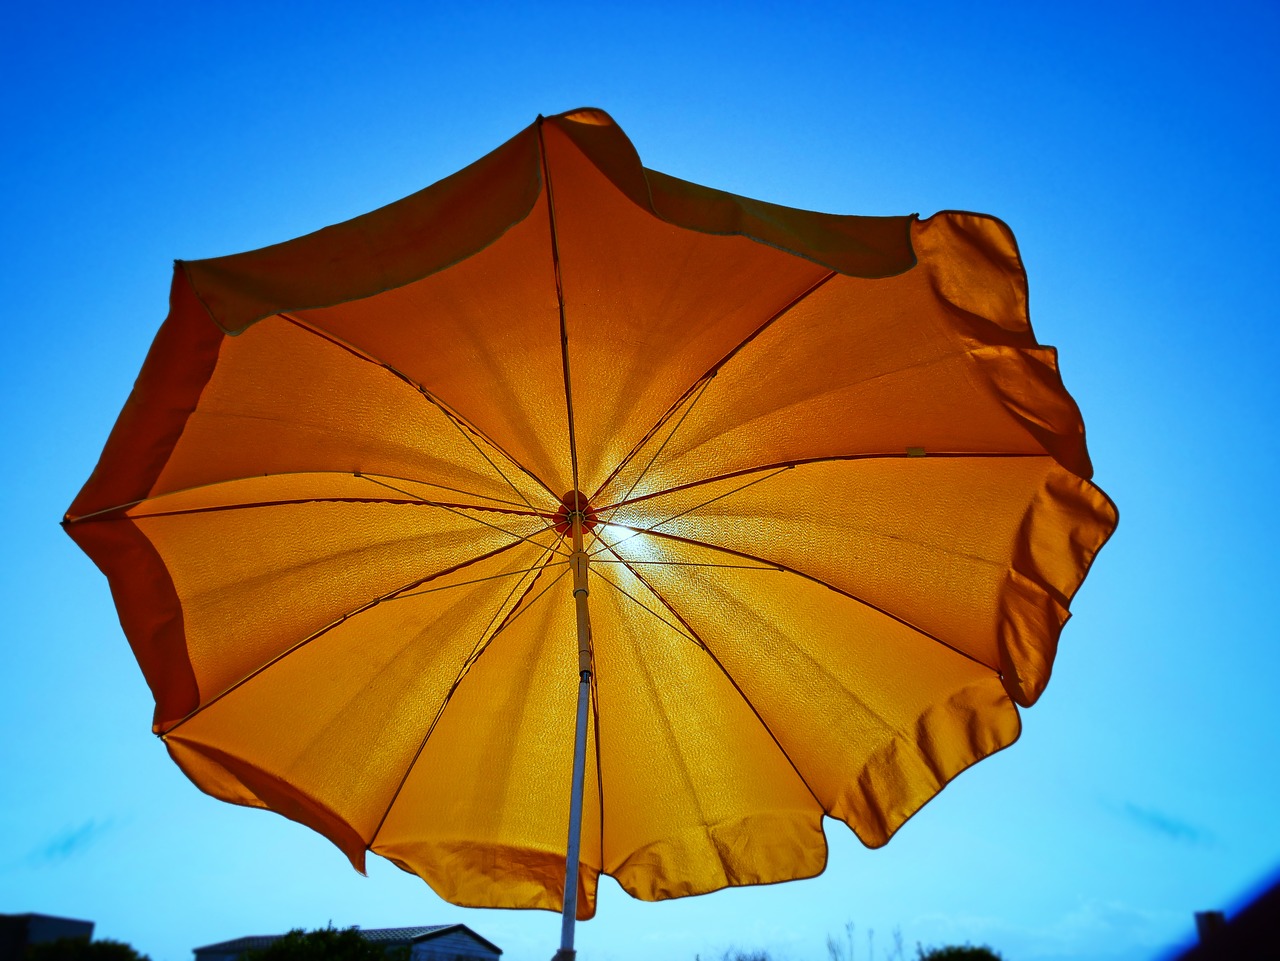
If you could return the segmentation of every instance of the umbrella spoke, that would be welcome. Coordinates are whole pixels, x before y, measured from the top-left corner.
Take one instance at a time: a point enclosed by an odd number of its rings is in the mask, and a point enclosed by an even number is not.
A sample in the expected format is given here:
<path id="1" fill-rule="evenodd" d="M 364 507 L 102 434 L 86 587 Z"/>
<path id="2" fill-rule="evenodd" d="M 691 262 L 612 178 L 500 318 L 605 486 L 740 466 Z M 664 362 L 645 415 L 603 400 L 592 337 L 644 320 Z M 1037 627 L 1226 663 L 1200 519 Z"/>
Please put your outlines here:
<path id="1" fill-rule="evenodd" d="M 556 497 L 546 484 L 483 432 L 421 384 L 389 363 L 313 324 L 305 323 L 292 315 L 282 312 L 278 315 L 286 321 L 327 341 L 349 352 L 360 359 L 383 368 L 415 390 L 445 416 L 499 476 L 521 499 L 533 511 L 537 512 L 524 493 L 493 460 L 475 440 L 472 434 L 480 437 L 552 496 Z"/>
<path id="2" fill-rule="evenodd" d="M 377 838 L 451 700 L 465 678 L 479 659 L 490 647 L 494 639 L 522 612 L 535 604 L 568 570 L 568 564 L 549 565 L 546 560 L 555 550 L 555 545 L 545 547 L 541 564 L 520 572 L 521 576 L 495 610 L 471 651 L 463 662 L 456 677 L 435 713 L 420 743 L 366 845 L 367 849 L 372 850 Z M 524 604 L 525 599 L 536 583 L 542 571 L 550 566 L 561 566 L 565 568 L 528 603 Z M 493 626 L 523 583 L 525 574 L 536 572 L 525 587 L 524 592 L 508 610 L 500 625 L 494 631 Z M 564 538 L 557 538 L 557 544 Z"/>
<path id="3" fill-rule="evenodd" d="M 622 541 L 611 543 L 597 530 L 593 535 L 614 555 L 613 559 L 599 556 L 605 552 L 598 551 L 591 555 L 592 563 L 622 564 L 627 566 L 638 565 L 689 567 L 775 571 L 781 571 L 785 569 L 773 565 L 763 566 L 759 564 L 723 564 L 708 562 L 652 560 L 644 560 L 633 558 L 623 558 L 615 549 Z M 626 525 L 612 525 L 622 528 Z M 635 530 L 636 534 L 642 533 Z"/>
<path id="4" fill-rule="evenodd" d="M 607 524 L 617 511 L 627 500 L 653 465 L 702 397 L 714 376 L 713 372 L 703 380 L 701 387 L 687 406 L 674 426 L 630 486 L 625 494 L 612 508 L 608 518 L 603 518 L 603 523 Z"/>
<path id="5" fill-rule="evenodd" d="M 533 543 L 538 546 L 542 546 L 528 536 L 517 534 L 504 528 L 444 504 L 427 501 L 417 497 L 410 492 L 378 480 L 368 475 L 361 474 L 360 477 L 373 483 L 413 498 L 424 505 L 440 507 L 460 516 L 477 522 L 518 540 Z M 545 530 L 555 530 L 552 526 L 546 523 L 546 517 L 541 514 L 535 514 L 543 521 Z M 552 552 L 568 557 L 565 553 L 552 548 Z"/>
<path id="6" fill-rule="evenodd" d="M 649 529 L 650 530 L 635 530 L 635 534 L 648 533 L 655 537 L 726 554 L 758 563 L 783 572 L 794 574 L 850 599 L 899 623 L 926 638 L 998 674 L 1000 670 L 997 666 L 989 664 L 940 638 L 935 634 L 909 621 L 866 599 L 854 594 L 823 579 L 795 568 L 748 553 L 696 539 Z"/>
<path id="7" fill-rule="evenodd" d="M 528 610 L 560 580 L 569 570 L 567 563 L 562 571 L 525 605 L 523 599 L 514 606 L 502 623 L 489 639 L 489 643 L 510 626 L 514 621 Z M 559 563 L 553 566 L 561 566 Z"/>
<path id="8" fill-rule="evenodd" d="M 518 542 L 513 542 L 451 567 L 419 578 L 383 594 L 345 613 L 303 638 L 199 705 L 159 734 L 162 738 L 226 697 L 267 670 L 349 620 L 381 603 L 395 599 L 403 592 L 411 590 L 431 581 L 448 575 L 499 555 L 517 546 Z M 536 545 L 548 550 L 545 545 Z"/>
<path id="9" fill-rule="evenodd" d="M 592 555 L 592 564 L 598 564 L 649 565 L 667 567 L 691 567 L 725 569 L 757 570 L 764 571 L 783 571 L 784 568 L 773 566 L 764 566 L 757 564 L 719 564 L 707 562 L 693 562 L 606 558 Z M 600 537 L 601 542 L 611 549 L 613 546 Z"/>
<path id="10" fill-rule="evenodd" d="M 738 694 L 744 703 L 764 729 L 819 807 L 825 812 L 829 809 L 816 794 L 785 748 L 736 680 L 723 665 L 699 634 L 679 613 L 671 603 L 638 571 L 634 569 L 629 561 L 610 548 L 619 562 L 625 565 L 633 576 L 658 600 L 684 628 L 678 632 L 694 641 L 710 658 L 712 662 Z M 766 570 L 771 568 L 757 568 Z"/>
<path id="11" fill-rule="evenodd" d="M 884 451 L 872 453 L 830 455 L 779 462 L 741 469 L 696 480 L 640 495 L 630 500 L 623 500 L 600 507 L 598 511 L 615 511 L 621 507 L 634 505 L 649 500 L 731 479 L 767 471 L 779 472 L 786 469 L 816 464 L 865 460 L 891 460 L 924 457 L 935 459 L 1010 459 L 1045 458 L 1051 456 L 1042 452 L 964 451 L 927 451 L 919 447 L 905 447 L 899 451 Z M 627 525 L 613 524 L 618 527 Z"/>
<path id="12" fill-rule="evenodd" d="M 816 281 L 758 326 L 739 342 L 690 386 L 657 421 L 654 425 L 620 461 L 593 496 L 598 496 L 622 471 L 626 466 L 673 415 L 694 391 L 703 392 L 722 367 L 759 335 L 836 276 L 834 269 Z M 624 499 L 631 494 L 630 489 Z M 670 440 L 670 434 L 664 444 Z"/>
<path id="13" fill-rule="evenodd" d="M 596 575 L 605 583 L 654 617 L 672 630 L 701 647 L 702 643 L 697 637 L 663 617 L 620 585 L 597 570 Z M 626 561 L 621 561 L 625 565 Z"/>
<path id="14" fill-rule="evenodd" d="M 523 511 L 516 512 L 465 504 L 432 501 L 407 495 L 411 500 L 403 500 L 384 497 L 307 497 L 266 501 L 248 502 L 237 504 L 129 514 L 115 519 L 124 520 L 138 520 L 185 516 L 200 514 L 307 504 L 331 503 L 401 505 L 436 507 L 456 512 L 460 510 L 488 510 L 510 515 L 523 516 L 542 516 Z"/>
<path id="15" fill-rule="evenodd" d="M 166 498 L 208 490 L 213 490 L 237 483 L 275 478 L 286 478 L 315 476 L 367 477 L 376 476 L 405 483 L 410 483 L 445 490 L 472 498 L 520 508 L 522 504 L 427 481 L 391 475 L 358 475 L 348 471 L 319 471 L 296 471 L 235 477 L 168 491 L 76 516 L 68 516 L 63 523 L 79 523 L 97 519 L 109 514 L 128 511 L 140 505 L 162 501 Z M 218 507 L 198 508 L 176 511 L 158 511 L 153 514 L 130 515 L 130 518 L 164 516 L 171 514 L 194 513 L 202 511 L 231 510 L 242 507 L 273 506 L 277 504 L 349 501 L 375 503 L 404 503 L 390 498 L 361 497 L 357 498 L 323 497 L 307 497 L 274 500 L 268 504 L 251 503 L 222 505 Z M 458 504 L 454 506 L 475 510 L 490 510 L 514 514 L 527 514 L 523 510 L 510 511 L 479 505 Z M 406 494 L 416 502 L 424 502 L 419 495 Z M 544 513 L 534 510 L 533 514 L 544 518 Z"/>
<path id="16" fill-rule="evenodd" d="M 564 561 L 553 564 L 544 564 L 528 568 L 521 569 L 475 579 L 442 586 L 398 594 L 389 600 L 398 600 L 406 598 L 418 597 L 427 594 L 480 583 L 517 575 L 540 571 L 546 567 L 558 566 L 569 563 Z"/>
<path id="17" fill-rule="evenodd" d="M 755 485 L 778 475 L 790 469 L 793 465 L 784 465 L 770 473 L 754 479 L 745 484 L 678 512 L 646 528 L 636 528 L 625 525 L 612 525 L 629 529 L 633 532 L 617 543 L 622 543 L 640 534 L 656 532 L 657 528 L 662 526 L 690 513 Z"/>

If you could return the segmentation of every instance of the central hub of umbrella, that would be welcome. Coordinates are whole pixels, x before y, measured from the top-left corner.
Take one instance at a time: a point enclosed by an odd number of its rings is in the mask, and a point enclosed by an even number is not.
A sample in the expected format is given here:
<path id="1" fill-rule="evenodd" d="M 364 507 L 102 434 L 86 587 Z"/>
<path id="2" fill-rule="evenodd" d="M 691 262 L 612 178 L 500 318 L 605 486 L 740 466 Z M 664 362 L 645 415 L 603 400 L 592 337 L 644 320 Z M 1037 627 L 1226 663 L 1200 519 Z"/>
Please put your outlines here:
<path id="1" fill-rule="evenodd" d="M 561 497 L 561 504 L 554 518 L 556 531 L 565 536 L 571 536 L 573 528 L 573 516 L 575 512 L 582 513 L 582 527 L 584 532 L 594 529 L 598 520 L 595 511 L 588 502 L 586 495 L 578 491 L 570 491 Z"/>

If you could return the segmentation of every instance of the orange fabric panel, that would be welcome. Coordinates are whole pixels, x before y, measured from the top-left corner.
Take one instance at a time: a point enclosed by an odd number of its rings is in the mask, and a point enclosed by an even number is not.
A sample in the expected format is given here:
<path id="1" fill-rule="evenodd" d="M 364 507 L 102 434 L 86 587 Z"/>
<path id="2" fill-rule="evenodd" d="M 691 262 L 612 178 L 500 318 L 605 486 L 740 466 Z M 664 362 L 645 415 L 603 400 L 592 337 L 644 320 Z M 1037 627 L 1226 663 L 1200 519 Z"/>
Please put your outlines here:
<path id="1" fill-rule="evenodd" d="M 1024 300 L 1017 297 L 1018 284 L 1003 279 L 1005 293 L 984 306 L 1004 312 L 989 321 L 967 311 L 982 305 L 938 299 L 939 272 L 955 272 L 946 255 L 930 247 L 916 270 L 882 281 L 838 276 L 819 286 L 746 343 L 703 385 L 699 386 L 613 481 L 593 498 L 602 505 L 625 496 L 637 479 L 636 495 L 718 475 L 777 463 L 861 454 L 903 454 L 911 446 L 932 453 L 1050 453 L 1081 477 L 1090 473 L 1078 410 L 1061 386 L 1052 354 L 1008 333 L 1005 325 L 1026 328 Z M 933 238 L 952 215 L 940 215 L 915 227 Z M 660 458 L 645 472 L 645 467 L 661 449 Z M 955 242 L 964 255 L 972 256 L 961 241 Z M 979 275 L 972 282 L 994 286 Z"/>
<path id="2" fill-rule="evenodd" d="M 962 769 L 1017 739 L 1018 715 L 994 672 L 901 624 L 822 585 L 785 572 L 696 565 L 732 564 L 725 553 L 647 536 L 618 546 L 616 556 L 637 561 L 647 580 L 733 678 L 827 812 L 850 825 L 866 845 L 878 846 Z"/>
<path id="3" fill-rule="evenodd" d="M 421 876 L 447 901 L 469 906 L 561 908 L 572 765 L 577 666 L 571 581 L 562 568 L 548 569 L 533 586 L 518 614 L 505 622 L 456 689 L 376 839 L 373 849 Z M 600 817 L 594 721 L 590 721 L 587 745 L 578 916 L 586 919 L 594 914 L 597 875 L 600 869 Z"/>
<path id="4" fill-rule="evenodd" d="M 223 340 L 219 361 L 151 493 L 158 494 L 257 475 L 332 471 L 425 479 L 477 505 L 495 500 L 526 508 L 513 483 L 527 496 L 541 490 L 527 475 L 394 373 L 295 323 L 276 317 L 255 325 L 240 336 Z M 507 483 L 490 462 L 504 463 Z"/>
<path id="5" fill-rule="evenodd" d="M 319 631 L 390 594 L 412 589 L 429 577 L 510 545 L 511 538 L 470 518 L 428 506 L 313 502 L 146 517 L 136 522 L 165 563 L 182 606 L 187 654 L 203 700 L 214 696 L 252 670 Z M 531 534 L 542 529 L 542 523 L 525 518 L 518 533 Z"/>
<path id="6" fill-rule="evenodd" d="M 826 848 L 821 826 L 822 808 L 729 676 L 646 586 L 647 578 L 621 565 L 599 564 L 592 574 L 591 596 L 604 810 L 604 867 L 631 895 L 650 900 L 703 893 L 731 885 L 768 883 L 817 875 L 825 863 Z"/>
<path id="7" fill-rule="evenodd" d="M 547 130 L 547 162 L 552 168 L 559 255 L 562 272 L 581 490 L 599 489 L 613 468 L 688 388 L 773 314 L 831 272 L 820 266 L 737 236 L 717 236 L 682 230 L 654 218 L 620 193 L 555 127 Z"/>
<path id="8" fill-rule="evenodd" d="M 290 784 L 299 806 L 337 818 L 345 826 L 342 834 L 361 838 L 361 849 L 372 840 L 406 773 L 471 658 L 537 576 L 527 570 L 554 557 L 548 551 L 555 538 L 543 536 L 546 545 L 524 544 L 436 579 L 345 619 L 308 642 L 290 649 L 224 694 L 165 735 L 171 751 L 194 766 L 218 756 L 240 759 L 229 771 L 241 777 L 250 769 L 260 781 Z M 206 789 L 229 800 L 252 804 L 257 792 L 221 788 L 210 772 L 200 770 Z"/>
<path id="9" fill-rule="evenodd" d="M 298 314 L 304 321 L 332 333 L 407 374 L 455 410 L 465 411 L 466 421 L 541 480 L 554 499 L 573 487 L 568 446 L 568 427 L 559 325 L 546 197 L 540 195 L 529 216 L 486 249 L 449 270 L 363 300 Z"/>
<path id="10" fill-rule="evenodd" d="M 1062 621 L 1030 632 L 1011 627 L 1022 607 L 1055 605 L 1074 594 L 1113 519 L 1109 501 L 1047 457 L 1020 456 L 975 458 L 905 455 L 812 462 L 729 477 L 628 503 L 602 516 L 620 529 L 605 538 L 615 542 L 629 535 L 620 528 L 653 529 L 659 535 L 685 538 L 777 564 L 828 585 L 893 616 L 990 667 L 1020 677 L 1047 676 Z M 1033 701 L 1044 685 L 1036 681 L 1009 691 L 1021 704 Z M 1009 571 L 1020 572 L 1017 586 L 1010 583 Z"/>

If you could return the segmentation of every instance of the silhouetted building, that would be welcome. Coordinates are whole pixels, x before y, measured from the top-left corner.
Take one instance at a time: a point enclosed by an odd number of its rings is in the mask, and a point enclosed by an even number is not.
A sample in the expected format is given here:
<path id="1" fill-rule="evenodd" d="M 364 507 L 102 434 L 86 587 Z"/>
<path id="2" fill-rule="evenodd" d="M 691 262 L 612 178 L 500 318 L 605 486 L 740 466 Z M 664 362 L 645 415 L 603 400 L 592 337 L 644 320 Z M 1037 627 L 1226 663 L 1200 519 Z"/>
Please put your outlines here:
<path id="1" fill-rule="evenodd" d="M 91 922 L 33 913 L 19 914 L 0 914 L 0 961 L 21 961 L 27 945 L 47 942 L 65 938 L 81 938 L 91 940 L 95 923 Z"/>
<path id="2" fill-rule="evenodd" d="M 356 929 L 358 934 L 366 940 L 381 946 L 389 952 L 398 949 L 409 949 L 409 961 L 496 961 L 502 953 L 501 949 L 462 924 L 379 929 Z M 239 961 L 246 952 L 267 948 L 284 935 L 249 936 L 193 949 L 196 961 Z"/>
<path id="3" fill-rule="evenodd" d="M 1202 912 L 1195 915 L 1199 944 L 1178 955 L 1174 961 L 1275 961 L 1280 958 L 1280 880 L 1278 880 L 1229 919 L 1222 912 Z"/>

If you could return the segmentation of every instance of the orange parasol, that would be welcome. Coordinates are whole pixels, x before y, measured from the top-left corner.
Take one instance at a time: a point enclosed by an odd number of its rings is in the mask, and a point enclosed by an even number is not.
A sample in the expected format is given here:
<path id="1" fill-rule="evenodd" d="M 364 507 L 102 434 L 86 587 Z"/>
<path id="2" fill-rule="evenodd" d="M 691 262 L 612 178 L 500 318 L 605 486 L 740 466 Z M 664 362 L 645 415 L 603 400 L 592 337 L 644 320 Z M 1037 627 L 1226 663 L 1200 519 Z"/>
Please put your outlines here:
<path id="1" fill-rule="evenodd" d="M 1070 600 L 1117 519 L 1113 505 L 1093 483 L 1079 414 L 1027 319 L 1025 276 L 1010 230 L 989 216 L 948 211 L 929 218 L 828 216 L 745 199 L 647 170 L 607 114 L 586 109 L 540 120 L 476 163 L 408 199 L 293 241 L 239 255 L 176 264 L 170 310 L 95 471 L 66 515 L 65 528 L 108 576 L 125 632 L 155 696 L 154 730 L 197 787 L 231 803 L 267 808 L 322 832 L 362 870 L 369 850 L 390 859 L 457 905 L 564 909 L 566 953 L 575 919 L 593 916 L 600 873 L 641 899 L 658 899 L 817 875 L 826 861 L 823 815 L 842 821 L 876 847 L 963 769 L 1018 738 L 1019 712 L 1044 690 Z"/>

